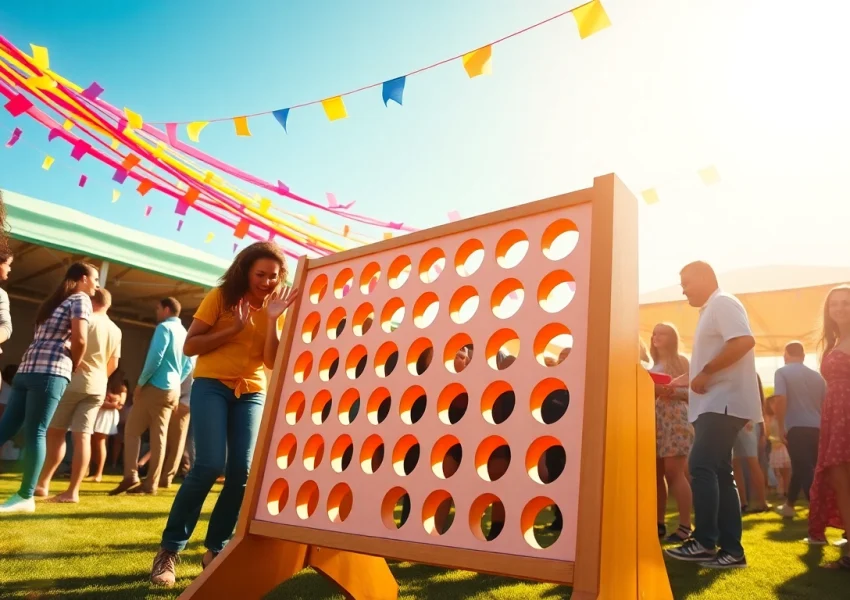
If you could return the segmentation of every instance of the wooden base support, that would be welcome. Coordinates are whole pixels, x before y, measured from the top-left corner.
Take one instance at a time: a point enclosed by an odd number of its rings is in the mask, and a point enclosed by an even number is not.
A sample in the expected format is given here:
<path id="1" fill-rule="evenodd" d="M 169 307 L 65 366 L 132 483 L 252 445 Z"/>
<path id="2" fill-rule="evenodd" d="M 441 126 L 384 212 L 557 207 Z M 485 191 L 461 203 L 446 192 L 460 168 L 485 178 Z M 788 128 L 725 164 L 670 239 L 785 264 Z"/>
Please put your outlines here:
<path id="1" fill-rule="evenodd" d="M 222 598 L 260 599 L 283 582 L 292 577 L 307 567 L 312 567 L 335 584 L 348 600 L 398 600 L 398 586 L 384 558 L 322 548 L 248 534 L 233 539 L 215 560 L 180 596 L 181 600 L 216 600 Z"/>

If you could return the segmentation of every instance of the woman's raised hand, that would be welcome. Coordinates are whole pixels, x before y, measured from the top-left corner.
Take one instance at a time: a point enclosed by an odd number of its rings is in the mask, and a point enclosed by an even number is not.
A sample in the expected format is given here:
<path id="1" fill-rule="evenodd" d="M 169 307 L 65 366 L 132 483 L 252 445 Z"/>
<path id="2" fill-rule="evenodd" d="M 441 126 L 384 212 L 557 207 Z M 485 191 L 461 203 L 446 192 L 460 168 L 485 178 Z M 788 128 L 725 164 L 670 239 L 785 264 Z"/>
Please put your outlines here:
<path id="1" fill-rule="evenodd" d="M 297 287 L 284 286 L 271 294 L 266 306 L 267 313 L 270 318 L 274 320 L 278 319 L 285 311 L 296 299 L 299 291 Z"/>
<path id="2" fill-rule="evenodd" d="M 234 329 L 236 333 L 242 331 L 246 325 L 250 317 L 250 306 L 247 300 L 243 298 L 232 310 L 234 318 Z"/>

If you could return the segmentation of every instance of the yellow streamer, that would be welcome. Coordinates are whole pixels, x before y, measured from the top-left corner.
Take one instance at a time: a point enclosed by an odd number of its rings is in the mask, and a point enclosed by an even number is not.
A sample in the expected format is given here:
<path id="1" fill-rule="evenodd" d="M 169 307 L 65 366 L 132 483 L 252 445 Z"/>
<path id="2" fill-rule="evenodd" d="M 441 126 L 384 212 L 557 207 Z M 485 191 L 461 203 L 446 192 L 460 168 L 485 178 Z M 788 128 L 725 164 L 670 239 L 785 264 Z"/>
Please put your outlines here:
<path id="1" fill-rule="evenodd" d="M 44 170 L 49 170 L 53 164 L 54 162 L 54 158 L 50 156 L 46 156 L 43 162 L 42 167 Z"/>

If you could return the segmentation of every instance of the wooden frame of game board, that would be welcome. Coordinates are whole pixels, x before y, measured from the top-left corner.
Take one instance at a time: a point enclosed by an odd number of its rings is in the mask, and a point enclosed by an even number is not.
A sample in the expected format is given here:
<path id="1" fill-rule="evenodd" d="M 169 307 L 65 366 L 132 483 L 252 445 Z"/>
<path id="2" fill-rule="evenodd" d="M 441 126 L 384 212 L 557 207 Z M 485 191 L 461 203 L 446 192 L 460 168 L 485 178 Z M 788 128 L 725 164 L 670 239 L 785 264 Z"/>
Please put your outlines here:
<path id="1" fill-rule="evenodd" d="M 281 340 L 235 537 L 210 566 L 187 589 L 181 598 L 258 598 L 309 565 L 336 583 L 349 599 L 397 599 L 398 587 L 386 563 L 387 558 L 572 585 L 574 600 L 652 598 L 656 600 L 673 600 L 655 531 L 655 455 L 653 385 L 638 361 L 637 201 L 617 177 L 612 174 L 596 178 L 593 187 L 445 225 L 320 258 L 299 260 L 293 282 L 303 290 L 308 270 L 407 245 L 575 205 L 592 203 L 588 329 L 584 416 L 575 563 L 507 555 L 310 529 L 254 519 L 276 417 L 280 412 L 283 382 L 280 374 L 293 341 L 301 299 L 290 307 Z"/>

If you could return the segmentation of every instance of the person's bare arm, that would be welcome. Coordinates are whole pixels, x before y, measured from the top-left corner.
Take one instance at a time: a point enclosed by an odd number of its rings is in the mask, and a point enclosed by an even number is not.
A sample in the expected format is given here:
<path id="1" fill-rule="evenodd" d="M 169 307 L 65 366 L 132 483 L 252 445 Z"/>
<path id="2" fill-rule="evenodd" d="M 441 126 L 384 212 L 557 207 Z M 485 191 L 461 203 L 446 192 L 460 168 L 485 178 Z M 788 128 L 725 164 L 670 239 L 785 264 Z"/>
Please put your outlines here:
<path id="1" fill-rule="evenodd" d="M 84 356 L 87 344 L 88 322 L 84 319 L 74 318 L 71 324 L 71 337 L 70 341 L 71 347 L 72 371 L 76 372 Z"/>
<path id="2" fill-rule="evenodd" d="M 741 336 L 729 340 L 725 343 L 719 354 L 705 365 L 702 371 L 708 375 L 712 375 L 734 364 L 740 360 L 751 350 L 755 347 L 755 340 L 753 336 Z"/>
<path id="3" fill-rule="evenodd" d="M 119 362 L 120 358 L 113 355 L 109 360 L 107 364 L 107 376 L 111 376 L 117 369 Z"/>
<path id="4" fill-rule="evenodd" d="M 774 396 L 774 403 L 773 408 L 777 421 L 780 438 L 783 443 L 786 443 L 786 435 L 785 420 L 787 412 L 787 398 L 783 395 Z"/>

